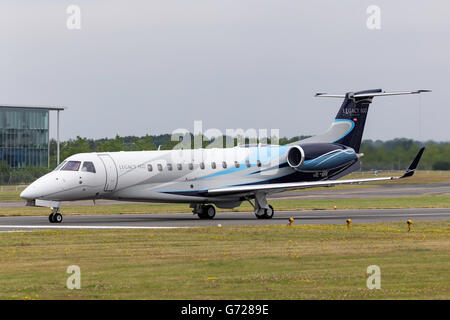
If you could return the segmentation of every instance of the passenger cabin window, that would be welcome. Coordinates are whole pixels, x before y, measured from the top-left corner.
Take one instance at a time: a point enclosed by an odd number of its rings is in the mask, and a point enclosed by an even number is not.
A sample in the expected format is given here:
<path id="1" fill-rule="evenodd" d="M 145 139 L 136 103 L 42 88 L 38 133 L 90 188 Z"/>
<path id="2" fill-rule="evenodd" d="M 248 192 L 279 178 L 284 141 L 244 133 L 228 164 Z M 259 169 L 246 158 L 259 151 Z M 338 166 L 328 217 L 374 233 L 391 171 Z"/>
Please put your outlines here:
<path id="1" fill-rule="evenodd" d="M 168 163 L 167 166 L 168 170 L 171 171 L 172 171 L 172 168 L 173 170 L 172 164 Z"/>
<path id="2" fill-rule="evenodd" d="M 261 167 L 261 161 L 259 160 L 257 160 L 257 166 L 260 167 Z"/>
<path id="3" fill-rule="evenodd" d="M 54 170 L 54 171 L 58 171 L 63 165 L 64 167 L 64 164 L 68 161 L 64 161 L 60 163 Z"/>
<path id="4" fill-rule="evenodd" d="M 96 173 L 95 167 L 93 163 L 94 162 L 85 161 L 82 166 L 81 171 L 86 172 Z"/>
<path id="5" fill-rule="evenodd" d="M 216 164 L 217 163 L 213 162 L 212 161 L 211 166 L 212 169 L 216 169 Z"/>
<path id="6" fill-rule="evenodd" d="M 247 167 L 251 167 L 251 164 L 249 160 L 246 160 L 246 165 Z"/>
<path id="7" fill-rule="evenodd" d="M 150 173 L 153 169 L 152 165 L 150 164 L 149 165 L 148 163 L 147 168 Z"/>
<path id="8" fill-rule="evenodd" d="M 201 162 L 199 165 L 202 170 L 205 169 L 205 165 L 204 162 Z"/>
<path id="9" fill-rule="evenodd" d="M 162 171 L 163 169 L 161 164 L 157 164 L 157 167 L 159 171 Z"/>
<path id="10" fill-rule="evenodd" d="M 222 163 L 222 166 L 224 169 L 227 168 L 227 164 L 224 160 Z"/>
<path id="11" fill-rule="evenodd" d="M 189 170 L 193 170 L 193 163 L 189 163 L 188 166 Z"/>
<path id="12" fill-rule="evenodd" d="M 182 165 L 183 164 L 179 163 L 178 162 L 177 167 L 178 170 L 182 170 Z"/>
<path id="13" fill-rule="evenodd" d="M 238 168 L 240 167 L 240 165 L 238 161 L 235 161 L 235 167 Z"/>
<path id="14" fill-rule="evenodd" d="M 81 163 L 80 161 L 68 161 L 62 168 L 61 170 L 68 171 L 78 171 L 80 167 Z"/>

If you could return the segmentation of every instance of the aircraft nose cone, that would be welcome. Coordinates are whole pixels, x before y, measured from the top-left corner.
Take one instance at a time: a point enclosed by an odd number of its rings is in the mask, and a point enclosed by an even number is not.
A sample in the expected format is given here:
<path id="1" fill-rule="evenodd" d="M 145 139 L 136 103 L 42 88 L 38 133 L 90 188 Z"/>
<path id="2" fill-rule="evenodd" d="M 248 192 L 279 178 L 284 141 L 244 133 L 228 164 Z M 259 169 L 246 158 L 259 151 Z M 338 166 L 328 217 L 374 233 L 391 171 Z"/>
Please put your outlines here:
<path id="1" fill-rule="evenodd" d="M 37 194 L 35 186 L 32 185 L 34 184 L 32 184 L 27 187 L 21 192 L 20 197 L 26 200 L 31 200 L 36 199 L 38 195 Z"/>
<path id="2" fill-rule="evenodd" d="M 47 197 L 52 195 L 56 193 L 64 191 L 64 179 L 60 177 L 57 173 L 52 172 L 43 176 L 31 184 L 27 187 L 21 192 L 20 197 L 26 200 L 36 200 L 34 199 L 48 200 Z"/>

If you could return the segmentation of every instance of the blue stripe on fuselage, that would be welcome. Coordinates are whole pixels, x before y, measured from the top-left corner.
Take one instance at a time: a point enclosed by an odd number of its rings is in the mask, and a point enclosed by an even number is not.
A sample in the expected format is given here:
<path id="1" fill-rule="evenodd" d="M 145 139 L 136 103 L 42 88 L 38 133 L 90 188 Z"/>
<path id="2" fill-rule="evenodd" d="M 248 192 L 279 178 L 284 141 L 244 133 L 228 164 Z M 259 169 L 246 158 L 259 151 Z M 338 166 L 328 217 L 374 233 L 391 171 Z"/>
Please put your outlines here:
<path id="1" fill-rule="evenodd" d="M 280 157 L 286 153 L 289 147 L 285 146 L 271 146 L 269 147 L 252 147 L 250 156 L 245 159 L 244 163 L 240 163 L 238 168 L 234 166 L 234 164 L 232 168 L 227 169 L 198 178 L 196 179 L 199 180 L 206 179 L 223 175 L 238 172 L 243 170 L 250 169 L 255 167 L 256 160 L 259 160 L 263 164 L 274 161 L 278 161 Z M 250 160 L 251 166 L 247 168 L 246 160 Z M 265 151 L 260 152 L 262 148 Z M 216 165 L 221 165 L 220 163 Z"/>

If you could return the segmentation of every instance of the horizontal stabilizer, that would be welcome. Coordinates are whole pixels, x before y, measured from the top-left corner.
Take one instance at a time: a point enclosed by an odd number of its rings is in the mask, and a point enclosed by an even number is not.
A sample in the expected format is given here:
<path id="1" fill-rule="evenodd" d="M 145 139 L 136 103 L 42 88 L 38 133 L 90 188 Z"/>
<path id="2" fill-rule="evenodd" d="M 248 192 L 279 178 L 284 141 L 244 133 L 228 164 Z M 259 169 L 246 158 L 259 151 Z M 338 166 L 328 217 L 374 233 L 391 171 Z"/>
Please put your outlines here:
<path id="1" fill-rule="evenodd" d="M 349 93 L 349 98 L 360 98 L 371 97 L 384 96 L 401 95 L 414 94 L 418 94 L 426 92 L 431 92 L 431 90 L 421 89 L 420 90 L 412 91 L 389 92 L 385 92 L 385 91 L 381 92 L 363 93 L 359 93 L 355 94 Z M 341 98 L 345 98 L 346 95 L 335 94 L 321 93 L 317 93 L 316 92 L 315 97 L 322 97 Z"/>

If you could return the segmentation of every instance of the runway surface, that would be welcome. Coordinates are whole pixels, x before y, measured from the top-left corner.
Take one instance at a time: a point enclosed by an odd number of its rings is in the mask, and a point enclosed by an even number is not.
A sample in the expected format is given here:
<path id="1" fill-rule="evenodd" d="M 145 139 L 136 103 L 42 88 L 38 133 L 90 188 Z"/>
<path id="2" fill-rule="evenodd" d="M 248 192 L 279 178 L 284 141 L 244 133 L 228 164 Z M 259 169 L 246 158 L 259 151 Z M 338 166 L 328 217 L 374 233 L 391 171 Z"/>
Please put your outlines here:
<path id="1" fill-rule="evenodd" d="M 376 209 L 354 210 L 318 210 L 296 211 L 282 211 L 276 212 L 274 218 L 269 220 L 257 220 L 252 212 L 218 212 L 214 220 L 201 220 L 191 213 L 153 214 L 94 215 L 65 215 L 62 224 L 50 224 L 47 216 L 26 216 L 0 217 L 0 232 L 16 230 L 30 230 L 59 228 L 64 229 L 147 229 L 213 226 L 262 225 L 286 225 L 290 217 L 294 217 L 294 224 L 345 224 L 346 219 L 350 218 L 353 223 L 387 222 L 392 221 L 406 221 L 410 218 L 414 221 L 450 221 L 450 208 L 429 208 L 425 209 Z"/>

